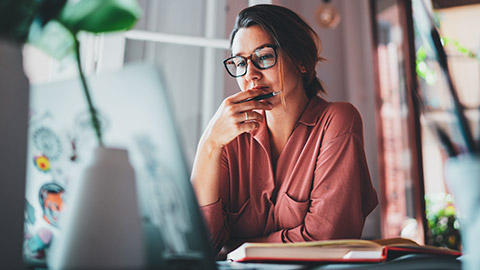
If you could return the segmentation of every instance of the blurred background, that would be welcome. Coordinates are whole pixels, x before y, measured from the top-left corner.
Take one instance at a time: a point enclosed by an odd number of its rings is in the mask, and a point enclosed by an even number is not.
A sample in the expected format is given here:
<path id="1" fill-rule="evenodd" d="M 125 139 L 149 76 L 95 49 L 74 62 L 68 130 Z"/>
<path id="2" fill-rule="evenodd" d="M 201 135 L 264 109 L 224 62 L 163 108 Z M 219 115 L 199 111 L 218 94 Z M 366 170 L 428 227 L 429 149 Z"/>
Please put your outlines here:
<path id="1" fill-rule="evenodd" d="M 454 204 L 444 184 L 443 165 L 446 157 L 429 127 L 429 121 L 439 121 L 446 125 L 452 123 L 445 83 L 435 58 L 422 41 L 414 23 L 412 1 L 378 0 L 262 0 L 139 0 L 144 14 L 134 29 L 120 34 L 96 35 L 81 35 L 84 68 L 87 74 L 96 74 L 117 70 L 126 64 L 139 61 L 152 63 L 158 68 L 171 102 L 188 165 L 191 169 L 198 141 L 206 125 L 223 99 L 240 90 L 234 81 L 224 70 L 222 60 L 229 56 L 229 36 L 236 14 L 246 6 L 264 3 L 281 5 L 292 9 L 304 18 L 317 32 L 322 42 L 322 56 L 328 60 L 317 65 L 317 73 L 327 89 L 327 101 L 349 101 L 357 107 L 363 117 L 366 154 L 372 179 L 379 195 L 380 205 L 368 218 L 363 235 L 366 239 L 402 236 L 426 243 L 455 247 L 459 240 Z M 461 101 L 465 105 L 474 133 L 478 136 L 480 93 L 480 66 L 478 55 L 480 48 L 480 1 L 424 1 L 426 7 L 433 11 L 435 24 L 440 30 Z M 32 85 L 77 77 L 74 59 L 54 60 L 30 45 L 24 47 L 24 67 Z"/>

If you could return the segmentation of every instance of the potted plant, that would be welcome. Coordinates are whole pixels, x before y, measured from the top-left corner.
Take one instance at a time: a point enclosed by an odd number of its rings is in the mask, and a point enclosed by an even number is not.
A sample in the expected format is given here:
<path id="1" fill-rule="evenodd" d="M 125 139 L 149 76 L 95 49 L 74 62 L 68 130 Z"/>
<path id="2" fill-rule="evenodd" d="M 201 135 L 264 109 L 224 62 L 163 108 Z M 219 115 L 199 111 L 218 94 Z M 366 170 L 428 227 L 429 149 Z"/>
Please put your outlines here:
<path id="1" fill-rule="evenodd" d="M 143 245 L 137 203 L 134 173 L 125 150 L 108 148 L 104 146 L 101 123 L 92 99 L 90 89 L 82 68 L 80 53 L 80 44 L 78 36 L 81 31 L 95 34 L 126 30 L 134 26 L 140 15 L 140 10 L 135 0 L 79 0 L 67 2 L 60 12 L 46 26 L 34 26 L 30 34 L 30 42 L 59 59 L 70 52 L 74 53 L 80 80 L 88 106 L 92 127 L 95 132 L 99 147 L 94 150 L 92 161 L 72 189 L 69 210 L 65 213 L 63 226 L 60 233 L 52 244 L 47 264 L 54 269 L 75 268 L 141 268 L 144 264 Z M 116 258 L 110 260 L 104 258 Z M 117 187 L 112 189 L 113 184 Z"/>
<path id="2" fill-rule="evenodd" d="M 90 114 L 92 126 L 94 129 L 99 145 L 103 147 L 103 141 L 100 124 L 96 110 L 90 94 L 90 90 L 83 71 L 80 54 L 80 44 L 78 36 L 79 32 L 88 32 L 93 34 L 97 34 L 127 30 L 134 26 L 140 16 L 141 12 L 136 0 L 81 0 L 79 1 L 67 1 L 60 11 L 56 16 L 48 17 L 49 21 L 46 24 L 44 20 L 39 24 L 33 25 L 30 37 L 30 42 L 51 55 L 57 58 L 63 57 L 70 52 L 74 53 L 80 78 Z M 63 50 L 56 50 L 63 45 Z M 57 2 L 66 2 L 58 0 L 50 0 Z"/>
<path id="3" fill-rule="evenodd" d="M 460 225 L 457 219 L 453 198 L 450 194 L 438 193 L 438 194 L 425 195 L 426 209 L 426 218 L 428 222 L 428 240 L 427 244 L 434 246 L 450 248 L 450 249 L 459 250 L 461 249 L 460 231 Z"/>

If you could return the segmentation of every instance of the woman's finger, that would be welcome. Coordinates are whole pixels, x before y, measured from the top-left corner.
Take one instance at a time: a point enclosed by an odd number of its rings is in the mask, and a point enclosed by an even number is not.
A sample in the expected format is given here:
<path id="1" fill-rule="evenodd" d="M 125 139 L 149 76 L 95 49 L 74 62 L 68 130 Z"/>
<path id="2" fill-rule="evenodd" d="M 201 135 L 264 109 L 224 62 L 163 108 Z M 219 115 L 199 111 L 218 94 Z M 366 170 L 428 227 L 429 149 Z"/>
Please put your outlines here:
<path id="1" fill-rule="evenodd" d="M 250 98 L 256 97 L 256 96 L 268 93 L 268 91 L 263 89 L 254 89 L 246 91 L 241 91 L 227 98 L 227 100 L 231 101 L 233 103 L 239 103 Z"/>
<path id="2" fill-rule="evenodd" d="M 241 103 L 233 103 L 235 104 L 230 103 L 226 103 L 225 109 L 232 115 L 237 115 L 235 114 L 246 112 L 244 111 L 263 110 L 271 110 L 272 108 L 272 104 L 268 102 L 264 101 L 256 101 L 252 100 L 247 102 Z"/>
<path id="3" fill-rule="evenodd" d="M 252 100 L 252 101 L 245 102 L 243 103 L 235 104 L 236 108 L 240 111 L 263 110 L 268 110 L 272 109 L 272 105 L 270 102 L 266 101 L 256 101 Z"/>
<path id="4" fill-rule="evenodd" d="M 243 112 L 239 112 L 236 117 L 236 121 L 239 122 L 250 122 L 254 121 L 259 122 L 263 121 L 263 115 L 254 111 L 245 111 Z"/>
<path id="5" fill-rule="evenodd" d="M 239 130 L 240 128 L 240 133 L 248 132 L 258 128 L 261 125 L 257 122 L 251 122 L 247 121 L 249 122 L 244 122 L 240 125 Z"/>

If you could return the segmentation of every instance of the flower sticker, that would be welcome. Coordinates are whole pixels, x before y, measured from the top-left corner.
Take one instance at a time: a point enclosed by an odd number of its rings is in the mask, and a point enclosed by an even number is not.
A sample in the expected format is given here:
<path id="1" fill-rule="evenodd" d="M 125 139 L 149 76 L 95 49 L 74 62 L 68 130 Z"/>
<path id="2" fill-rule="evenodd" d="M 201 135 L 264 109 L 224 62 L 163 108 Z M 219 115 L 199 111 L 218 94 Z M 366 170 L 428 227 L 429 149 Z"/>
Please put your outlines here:
<path id="1" fill-rule="evenodd" d="M 40 155 L 42 156 L 35 156 L 34 159 L 34 165 L 41 171 L 45 173 L 49 172 L 50 170 L 50 160 L 44 155 Z"/>
<path id="2" fill-rule="evenodd" d="M 53 130 L 47 127 L 43 126 L 42 127 L 35 129 L 32 136 L 34 146 L 50 160 L 53 161 L 59 159 L 62 153 L 62 146 L 60 138 Z"/>

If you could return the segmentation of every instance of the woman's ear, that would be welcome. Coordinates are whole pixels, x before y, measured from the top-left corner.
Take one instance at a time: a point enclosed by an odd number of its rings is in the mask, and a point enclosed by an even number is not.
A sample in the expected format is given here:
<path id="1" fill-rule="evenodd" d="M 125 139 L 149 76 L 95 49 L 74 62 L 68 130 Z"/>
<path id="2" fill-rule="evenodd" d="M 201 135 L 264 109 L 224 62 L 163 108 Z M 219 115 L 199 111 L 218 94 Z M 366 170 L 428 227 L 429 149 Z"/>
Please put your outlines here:
<path id="1" fill-rule="evenodd" d="M 298 65 L 298 69 L 301 73 L 305 74 L 307 72 L 305 66 L 302 64 L 300 64 Z"/>

